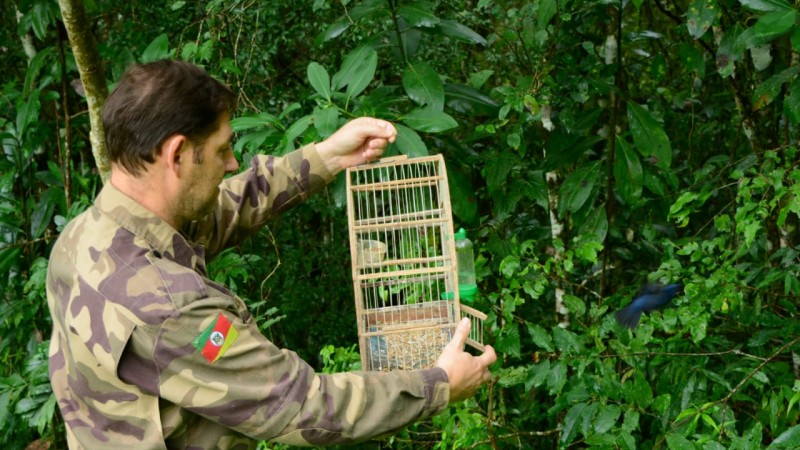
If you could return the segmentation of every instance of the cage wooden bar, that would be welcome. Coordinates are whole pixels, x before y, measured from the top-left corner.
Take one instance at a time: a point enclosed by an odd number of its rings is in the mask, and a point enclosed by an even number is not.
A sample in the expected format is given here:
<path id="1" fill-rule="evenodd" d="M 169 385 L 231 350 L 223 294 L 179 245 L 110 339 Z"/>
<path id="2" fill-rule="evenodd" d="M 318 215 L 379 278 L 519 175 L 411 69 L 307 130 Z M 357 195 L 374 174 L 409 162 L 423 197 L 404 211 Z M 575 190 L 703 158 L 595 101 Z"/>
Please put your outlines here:
<path id="1" fill-rule="evenodd" d="M 468 344 L 479 349 L 483 349 L 483 313 L 460 304 L 457 275 L 453 226 L 446 170 L 442 155 L 416 158 L 388 158 L 375 163 L 349 168 L 347 172 L 347 205 L 354 291 L 362 366 L 366 370 L 407 370 L 431 367 L 451 337 L 460 317 L 468 316 L 472 323 Z"/>

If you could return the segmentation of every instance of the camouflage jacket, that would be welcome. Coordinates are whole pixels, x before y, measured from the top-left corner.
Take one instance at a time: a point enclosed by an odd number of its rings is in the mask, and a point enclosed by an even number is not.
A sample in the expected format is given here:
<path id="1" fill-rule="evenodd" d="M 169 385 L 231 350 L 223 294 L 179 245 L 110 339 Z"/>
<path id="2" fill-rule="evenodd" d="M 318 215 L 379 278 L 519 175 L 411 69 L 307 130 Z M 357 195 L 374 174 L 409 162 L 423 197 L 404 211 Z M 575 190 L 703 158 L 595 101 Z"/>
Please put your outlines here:
<path id="1" fill-rule="evenodd" d="M 255 448 L 257 438 L 296 445 L 321 445 L 351 442 L 389 433 L 441 410 L 448 403 L 449 389 L 445 372 L 439 368 L 410 372 L 318 374 L 293 352 L 278 348 L 262 335 L 244 303 L 233 292 L 207 278 L 206 259 L 241 240 L 273 216 L 319 190 L 332 179 L 312 144 L 281 158 L 257 156 L 249 169 L 222 182 L 218 209 L 180 233 L 108 183 L 92 207 L 68 224 L 52 250 L 46 292 L 53 322 L 50 356 L 51 381 L 66 427 L 71 449 Z"/>

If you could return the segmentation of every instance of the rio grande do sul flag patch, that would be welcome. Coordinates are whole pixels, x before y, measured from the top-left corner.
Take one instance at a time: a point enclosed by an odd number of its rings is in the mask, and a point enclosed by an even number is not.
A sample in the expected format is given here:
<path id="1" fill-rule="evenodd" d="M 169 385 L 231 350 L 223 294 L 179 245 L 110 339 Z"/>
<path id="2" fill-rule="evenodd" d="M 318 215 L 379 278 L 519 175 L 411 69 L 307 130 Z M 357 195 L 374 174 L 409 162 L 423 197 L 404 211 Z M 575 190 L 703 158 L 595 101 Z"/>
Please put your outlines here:
<path id="1" fill-rule="evenodd" d="M 193 345 L 209 363 L 214 363 L 231 347 L 238 337 L 238 332 L 225 315 L 220 313 L 214 321 L 193 341 Z"/>

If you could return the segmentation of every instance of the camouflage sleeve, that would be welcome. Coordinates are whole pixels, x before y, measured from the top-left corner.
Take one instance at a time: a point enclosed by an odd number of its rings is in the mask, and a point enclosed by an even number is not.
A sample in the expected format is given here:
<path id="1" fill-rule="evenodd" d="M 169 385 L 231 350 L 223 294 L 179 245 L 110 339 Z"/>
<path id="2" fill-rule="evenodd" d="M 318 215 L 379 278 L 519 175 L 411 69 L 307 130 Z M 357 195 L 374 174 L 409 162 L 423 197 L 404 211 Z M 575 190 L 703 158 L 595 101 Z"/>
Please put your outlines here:
<path id="1" fill-rule="evenodd" d="M 150 375 L 158 381 L 154 385 L 142 379 L 128 381 L 155 389 L 154 394 L 214 421 L 251 437 L 296 445 L 326 445 L 358 441 L 397 430 L 416 420 L 428 417 L 442 409 L 448 403 L 449 391 L 445 372 L 440 368 L 417 371 L 382 373 L 345 373 L 330 375 L 315 374 L 312 368 L 291 351 L 280 349 L 263 337 L 252 319 L 234 298 L 218 297 L 196 300 L 177 312 L 153 335 L 154 344 L 140 338 L 148 333 L 141 333 L 131 349 L 142 361 L 150 359 L 148 348 L 155 363 Z M 135 376 L 120 370 L 123 378 L 142 377 L 144 373 L 140 365 Z"/>
<path id="2" fill-rule="evenodd" d="M 216 211 L 199 221 L 192 223 L 184 233 L 189 239 L 206 247 L 206 258 L 209 260 L 226 247 L 240 242 L 274 216 L 305 200 L 311 195 L 322 190 L 334 177 L 326 168 L 313 143 L 280 157 L 261 155 L 254 157 L 249 168 L 241 173 L 225 179 L 220 186 L 219 205 Z"/>

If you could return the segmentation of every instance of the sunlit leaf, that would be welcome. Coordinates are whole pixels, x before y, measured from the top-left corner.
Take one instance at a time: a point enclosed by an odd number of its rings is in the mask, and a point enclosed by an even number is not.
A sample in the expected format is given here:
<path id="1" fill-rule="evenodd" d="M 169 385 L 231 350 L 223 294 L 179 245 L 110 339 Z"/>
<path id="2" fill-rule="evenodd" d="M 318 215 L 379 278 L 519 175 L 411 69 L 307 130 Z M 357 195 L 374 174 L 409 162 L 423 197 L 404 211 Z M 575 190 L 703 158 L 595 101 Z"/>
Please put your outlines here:
<path id="1" fill-rule="evenodd" d="M 752 10 L 765 12 L 778 11 L 786 11 L 792 9 L 792 5 L 785 0 L 738 0 L 742 5 Z"/>
<path id="2" fill-rule="evenodd" d="M 441 20 L 437 26 L 437 29 L 444 35 L 449 36 L 464 42 L 482 45 L 488 44 L 485 38 L 467 26 L 452 20 Z"/>

